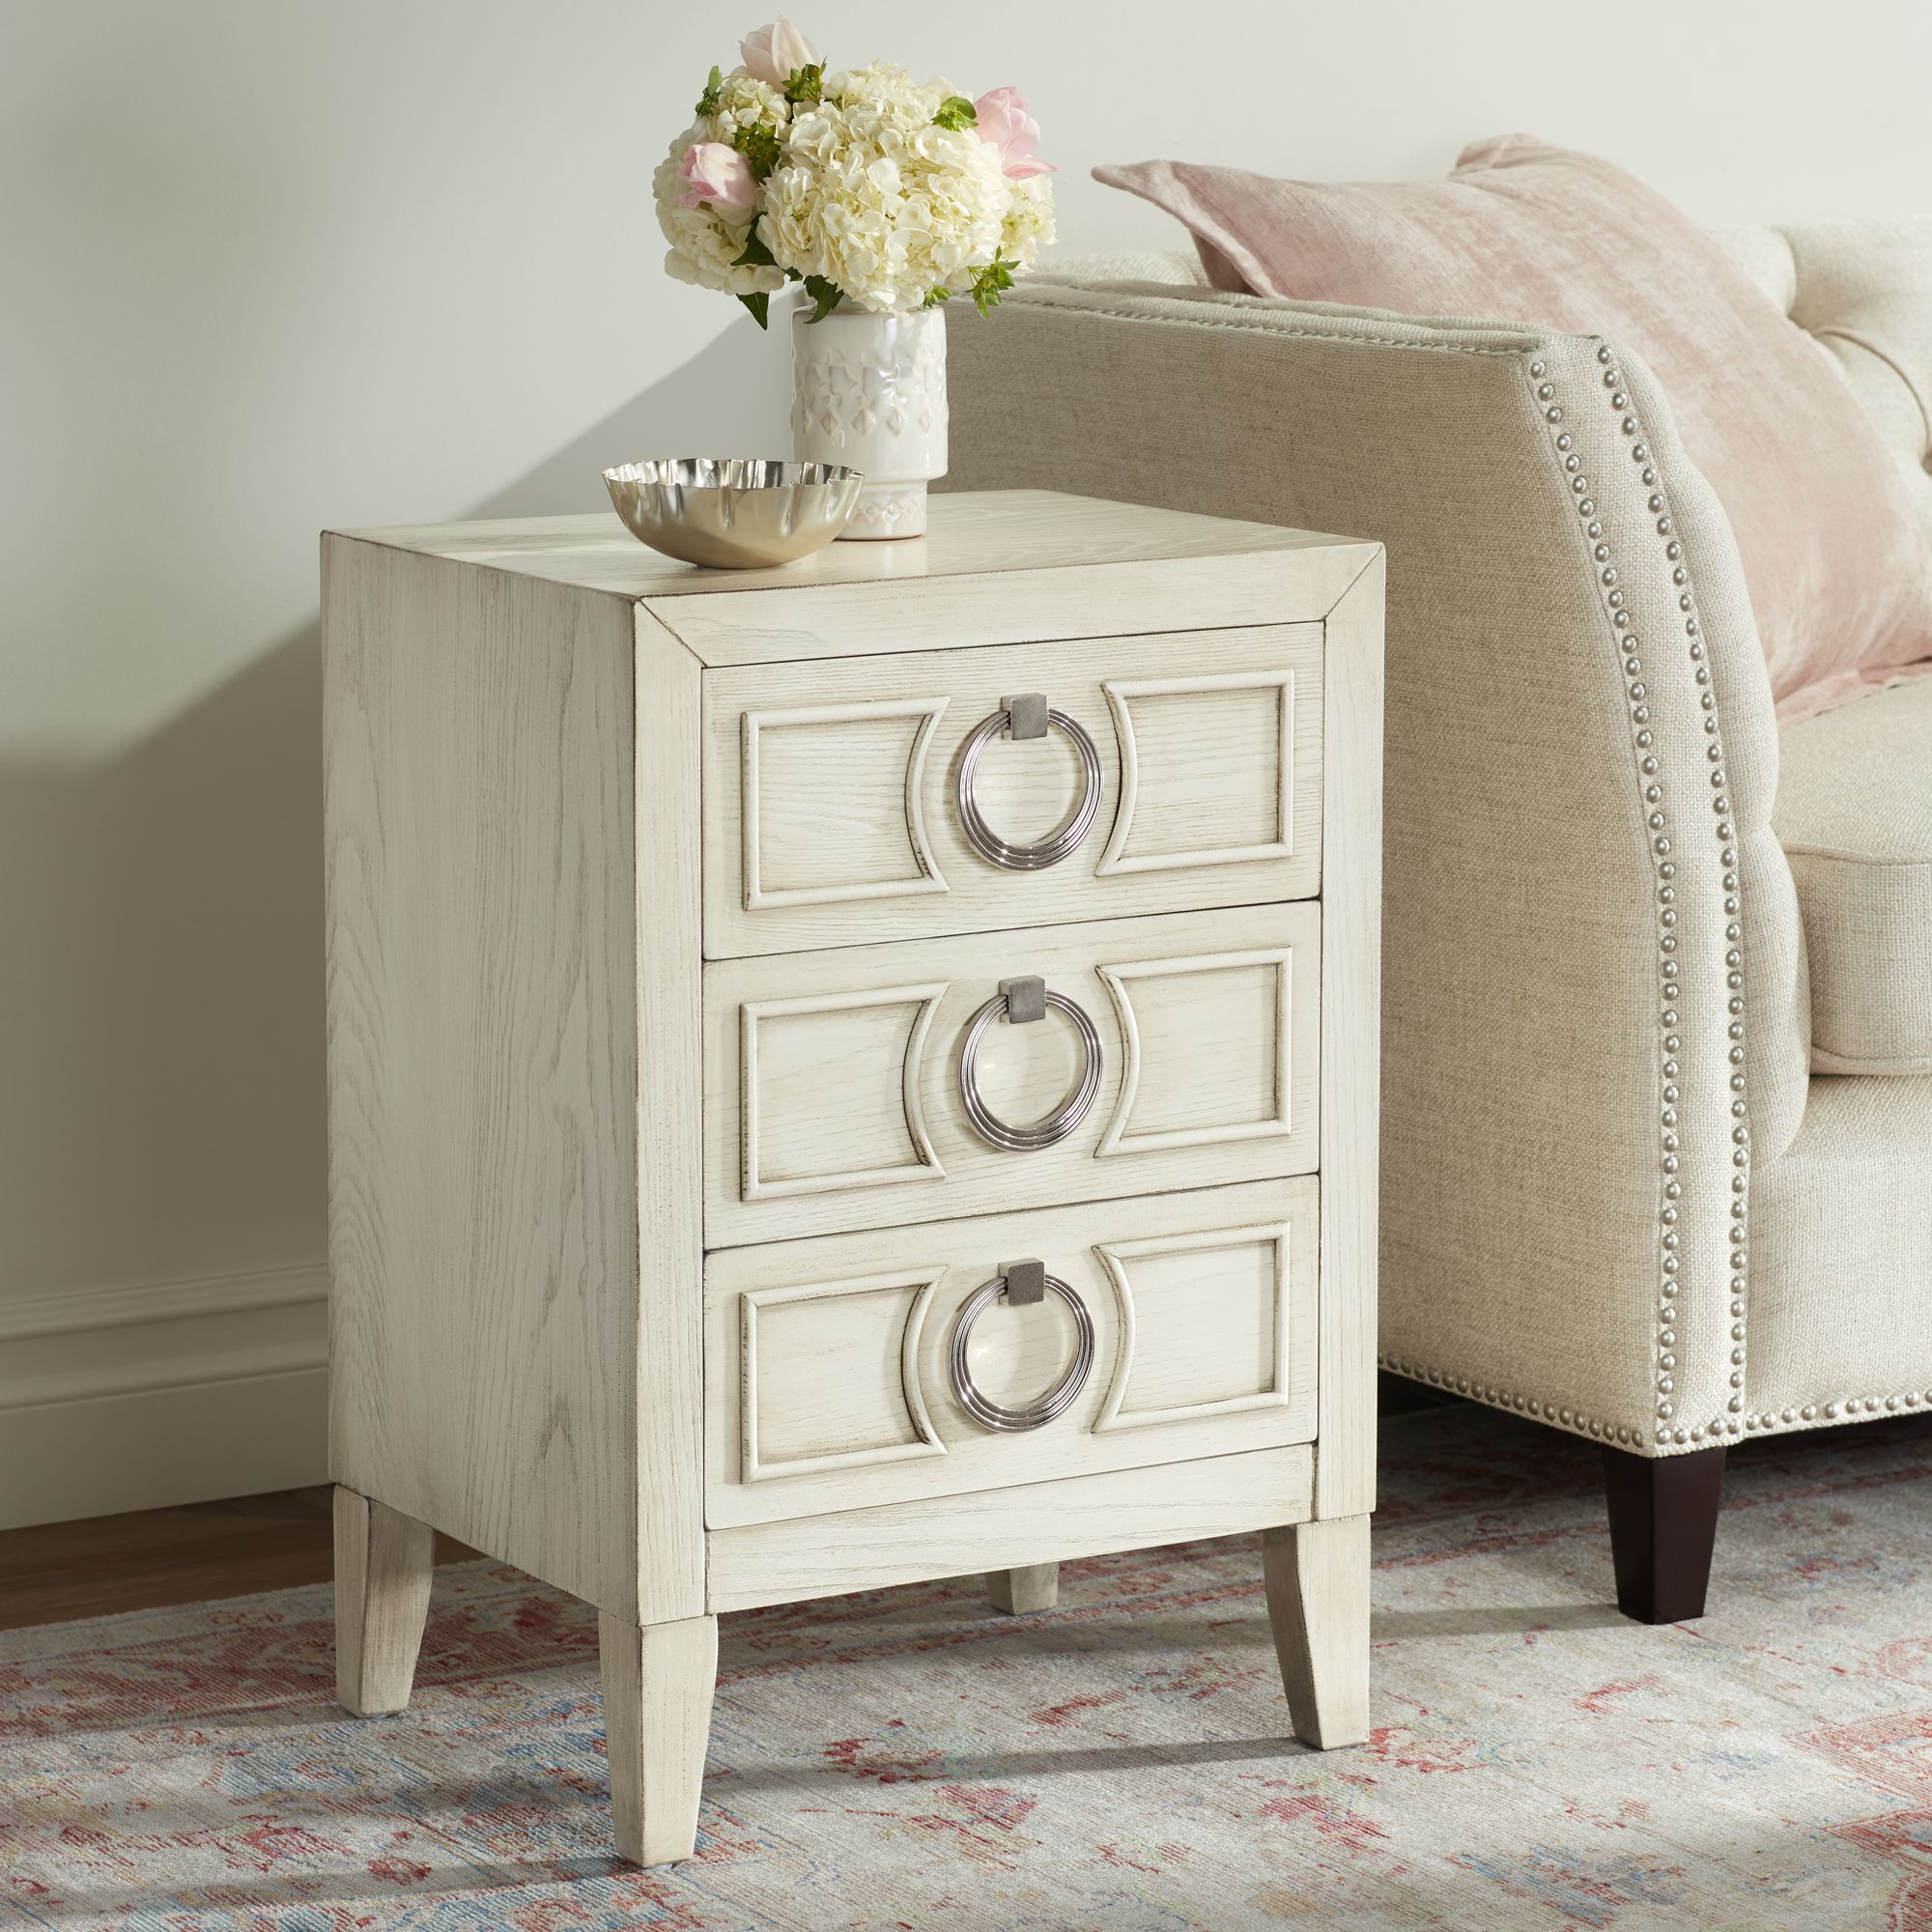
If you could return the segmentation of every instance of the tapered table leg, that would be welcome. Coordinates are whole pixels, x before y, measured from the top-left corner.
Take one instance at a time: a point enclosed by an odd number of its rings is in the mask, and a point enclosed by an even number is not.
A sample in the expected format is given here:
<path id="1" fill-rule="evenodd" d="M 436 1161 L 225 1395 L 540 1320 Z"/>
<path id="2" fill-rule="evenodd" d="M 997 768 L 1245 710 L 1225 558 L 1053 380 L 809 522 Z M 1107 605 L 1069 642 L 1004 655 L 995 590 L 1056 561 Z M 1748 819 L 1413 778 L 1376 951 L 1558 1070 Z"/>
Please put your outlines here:
<path id="1" fill-rule="evenodd" d="M 353 1714 L 366 1716 L 401 1711 L 409 1701 L 428 1608 L 434 1560 L 434 1533 L 432 1527 L 339 1485 L 334 1492 L 334 1523 L 337 1692 L 340 1703 Z"/>
<path id="2" fill-rule="evenodd" d="M 987 1596 L 994 1607 L 1008 1614 L 1022 1615 L 1048 1612 L 1056 1607 L 1058 1596 L 1059 1565 L 1054 1562 L 989 1573 L 986 1577 Z"/>
<path id="3" fill-rule="evenodd" d="M 688 1859 L 694 1854 L 717 1664 L 717 1618 L 708 1615 L 639 1628 L 606 1613 L 600 1614 L 600 1650 L 613 1822 L 619 1855 L 637 1864 L 655 1865 Z"/>
<path id="4" fill-rule="evenodd" d="M 1264 1569 L 1270 1623 L 1295 1734 L 1304 1742 L 1323 1749 L 1364 1742 L 1369 1729 L 1370 1526 L 1366 1515 L 1314 1521 L 1264 1531 Z"/>

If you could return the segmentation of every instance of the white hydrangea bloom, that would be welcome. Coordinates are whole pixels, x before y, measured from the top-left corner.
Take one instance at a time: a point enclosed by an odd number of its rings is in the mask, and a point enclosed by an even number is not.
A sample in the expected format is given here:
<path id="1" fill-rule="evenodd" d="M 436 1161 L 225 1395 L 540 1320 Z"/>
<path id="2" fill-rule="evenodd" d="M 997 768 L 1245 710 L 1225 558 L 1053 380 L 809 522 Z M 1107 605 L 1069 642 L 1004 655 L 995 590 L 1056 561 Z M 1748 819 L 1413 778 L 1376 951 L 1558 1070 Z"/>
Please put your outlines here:
<path id="1" fill-rule="evenodd" d="M 903 70 L 886 63 L 827 76 L 820 103 L 800 106 L 788 128 L 783 160 L 769 179 L 759 234 L 782 267 L 835 283 L 853 305 L 876 312 L 916 310 L 935 287 L 961 291 L 1000 246 L 1011 196 L 998 152 L 972 130 L 934 127 L 933 117 L 953 91 L 943 82 L 916 83 Z"/>
<path id="2" fill-rule="evenodd" d="M 718 110 L 699 124 L 711 130 L 696 137 L 731 144 L 738 129 L 761 124 L 782 133 L 792 113 L 781 92 L 739 68 L 722 81 Z"/>
<path id="3" fill-rule="evenodd" d="M 1003 229 L 1002 247 L 1008 259 L 1022 270 L 1032 268 L 1041 249 L 1052 244 L 1057 238 L 1053 198 L 1049 176 L 1041 175 L 1009 182 L 1011 200 Z"/>
<path id="4" fill-rule="evenodd" d="M 653 187 L 661 229 L 670 245 L 665 261 L 666 271 L 677 280 L 739 296 L 777 291 L 784 285 L 783 273 L 774 267 L 732 266 L 745 249 L 755 213 L 747 209 L 738 222 L 728 222 L 707 206 L 687 208 L 680 205 L 685 186 L 679 172 L 684 153 L 695 144 L 716 138 L 711 121 L 706 117 L 680 135 L 654 173 Z"/>

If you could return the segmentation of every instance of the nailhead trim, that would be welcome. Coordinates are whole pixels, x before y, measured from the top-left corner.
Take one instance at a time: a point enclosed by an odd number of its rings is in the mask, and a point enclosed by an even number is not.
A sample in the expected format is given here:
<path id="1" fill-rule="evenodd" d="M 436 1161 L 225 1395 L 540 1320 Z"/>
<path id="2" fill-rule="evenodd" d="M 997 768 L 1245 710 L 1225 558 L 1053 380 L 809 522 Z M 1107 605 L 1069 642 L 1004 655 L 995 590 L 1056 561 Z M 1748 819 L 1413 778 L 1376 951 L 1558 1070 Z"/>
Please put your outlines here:
<path id="1" fill-rule="evenodd" d="M 1509 1411 L 1516 1412 L 1600 1441 L 1634 1447 L 1643 1442 L 1643 1425 L 1616 1425 L 1577 1408 L 1498 1388 L 1476 1378 L 1461 1376 L 1406 1362 L 1383 1353 L 1377 1358 L 1381 1369 Z"/>
<path id="2" fill-rule="evenodd" d="M 1722 875 L 1733 1153 L 1729 1239 L 1730 1388 L 1725 1414 L 1689 1425 L 1676 1415 L 1676 1305 L 1680 1269 L 1681 1145 L 1678 1085 L 1682 1045 L 1672 820 L 1662 790 L 1641 658 L 1615 560 L 1570 434 L 1558 430 L 1565 413 L 1541 359 L 1527 363 L 1527 372 L 1599 568 L 1599 592 L 1622 668 L 1652 854 L 1658 910 L 1660 1116 L 1659 1304 L 1654 1329 L 1653 1375 L 1656 1418 L 1649 1439 L 1665 1450 L 1739 1435 L 1748 1427 L 1776 1427 L 1773 1416 L 1745 1417 L 1748 1165 L 1740 880 L 1716 699 L 1694 595 L 1670 506 L 1607 343 L 1595 350 L 1606 399 L 1629 444 L 1676 588 L 1686 648 L 1699 692 Z M 1643 1442 L 1646 1425 L 1616 1425 L 1579 1410 L 1382 1354 L 1383 1369 L 1604 1441 L 1634 1445 Z M 1916 1406 L 1919 1397 L 1847 1399 L 1842 1419 L 1900 1403 Z M 1782 1412 L 1785 1425 L 1816 1419 L 1821 1405 Z M 1840 1418 L 1839 1403 L 1822 1405 L 1828 1421 Z"/>
<path id="3" fill-rule="evenodd" d="M 1696 604 L 1667 498 L 1609 345 L 1600 342 L 1595 353 L 1607 404 L 1617 416 L 1643 487 L 1678 596 L 1686 647 L 1698 688 L 1711 772 L 1713 823 L 1723 867 L 1733 1162 L 1729 1280 L 1732 1350 L 1727 1412 L 1705 1422 L 1686 1423 L 1677 1413 L 1676 1301 L 1680 1269 L 1681 1135 L 1678 1109 L 1681 1040 L 1674 839 L 1671 812 L 1661 783 L 1638 638 L 1629 634 L 1631 619 L 1614 560 L 1585 477 L 1569 477 L 1599 567 L 1600 594 L 1622 665 L 1636 761 L 1653 858 L 1658 922 L 1660 1117 L 1659 1303 L 1654 1328 L 1654 1443 L 1688 1446 L 1743 1433 L 1748 1169 L 1739 877 L 1720 734 Z M 1560 404 L 1543 412 L 1549 421 L 1560 417 Z M 1551 385 L 1545 381 L 1535 391 L 1540 401 Z"/>
<path id="4" fill-rule="evenodd" d="M 1742 1420 L 1746 1431 L 1777 1430 L 1807 1425 L 1842 1424 L 1864 1420 L 1881 1413 L 1914 1412 L 1922 1406 L 1932 1410 L 1932 1388 L 1879 1395 L 1846 1397 L 1826 1403 L 1788 1406 L 1779 1411 L 1747 1412 Z"/>
<path id="5" fill-rule="evenodd" d="M 1644 1440 L 1645 1426 L 1615 1425 L 1577 1408 L 1495 1387 L 1477 1378 L 1456 1375 L 1406 1362 L 1383 1352 L 1377 1359 L 1383 1370 L 1597 1440 L 1635 1447 Z M 1658 1432 L 1658 1443 L 1696 1447 L 1719 1433 L 1730 1437 L 1744 1433 L 1856 1423 L 1883 1413 L 1908 1413 L 1932 1409 L 1932 1388 L 1875 1396 L 1851 1396 L 1829 1402 L 1788 1406 L 1780 1411 L 1747 1412 L 1697 1431 Z"/>

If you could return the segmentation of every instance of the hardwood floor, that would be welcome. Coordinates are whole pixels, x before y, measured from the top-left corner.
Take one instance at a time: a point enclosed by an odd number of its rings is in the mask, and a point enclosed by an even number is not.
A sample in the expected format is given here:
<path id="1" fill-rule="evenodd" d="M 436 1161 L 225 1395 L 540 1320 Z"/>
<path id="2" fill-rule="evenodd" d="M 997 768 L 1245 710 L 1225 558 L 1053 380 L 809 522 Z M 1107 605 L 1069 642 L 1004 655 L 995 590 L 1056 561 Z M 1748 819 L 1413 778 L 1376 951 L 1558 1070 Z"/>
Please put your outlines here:
<path id="1" fill-rule="evenodd" d="M 0 1630 L 240 1595 L 327 1580 L 332 1571 L 332 1490 L 322 1486 L 0 1532 Z M 1457 1400 L 1420 1384 L 1383 1375 L 1380 1378 L 1380 1407 L 1385 1416 Z M 464 1561 L 479 1552 L 439 1534 L 437 1562 Z"/>
<path id="2" fill-rule="evenodd" d="M 327 1580 L 332 1573 L 332 1492 L 328 1485 L 0 1532 L 0 1630 L 240 1595 Z M 463 1561 L 478 1553 L 452 1539 L 437 1537 L 437 1561 Z"/>

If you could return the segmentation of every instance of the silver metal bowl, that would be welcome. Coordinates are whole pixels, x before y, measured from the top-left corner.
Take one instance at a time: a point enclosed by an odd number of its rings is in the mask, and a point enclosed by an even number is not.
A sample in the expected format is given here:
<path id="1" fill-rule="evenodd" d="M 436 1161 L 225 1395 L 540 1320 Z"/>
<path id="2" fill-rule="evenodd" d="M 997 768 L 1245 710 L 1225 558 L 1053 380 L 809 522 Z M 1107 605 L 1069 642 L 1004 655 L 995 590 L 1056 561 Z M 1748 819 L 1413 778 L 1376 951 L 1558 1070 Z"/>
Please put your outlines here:
<path id="1" fill-rule="evenodd" d="M 827 464 L 768 459 L 697 457 L 649 460 L 622 465 L 603 472 L 613 506 L 633 535 L 662 553 L 696 565 L 723 568 L 750 568 L 781 564 L 803 557 L 838 537 L 855 509 L 864 477 L 855 469 Z"/>

